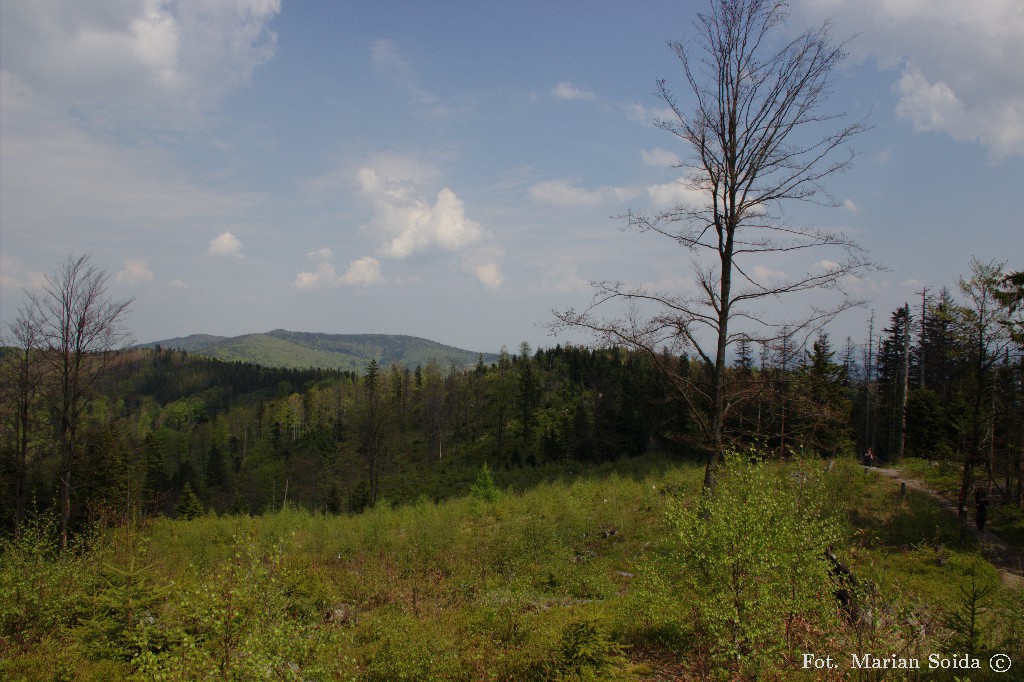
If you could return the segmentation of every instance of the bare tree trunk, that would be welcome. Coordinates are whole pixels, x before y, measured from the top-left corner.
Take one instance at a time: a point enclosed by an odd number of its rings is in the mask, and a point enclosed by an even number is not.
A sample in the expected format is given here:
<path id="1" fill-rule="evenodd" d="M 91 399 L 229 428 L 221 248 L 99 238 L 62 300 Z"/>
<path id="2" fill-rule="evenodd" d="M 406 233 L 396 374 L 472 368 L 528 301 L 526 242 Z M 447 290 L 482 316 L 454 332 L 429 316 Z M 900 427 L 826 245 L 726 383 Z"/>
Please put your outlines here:
<path id="1" fill-rule="evenodd" d="M 910 329 L 910 313 L 909 304 L 904 304 L 905 318 L 902 343 L 902 380 L 900 386 L 899 406 L 900 412 L 899 419 L 898 446 L 896 459 L 901 460 L 905 455 L 906 426 L 909 380 L 909 351 Z"/>

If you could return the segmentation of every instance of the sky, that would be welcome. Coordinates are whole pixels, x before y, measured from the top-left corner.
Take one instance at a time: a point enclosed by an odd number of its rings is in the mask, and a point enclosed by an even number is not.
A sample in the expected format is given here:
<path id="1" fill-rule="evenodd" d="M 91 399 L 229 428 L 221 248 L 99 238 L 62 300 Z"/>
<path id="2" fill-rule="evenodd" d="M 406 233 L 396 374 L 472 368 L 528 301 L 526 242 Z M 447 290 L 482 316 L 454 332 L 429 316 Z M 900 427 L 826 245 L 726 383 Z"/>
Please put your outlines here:
<path id="1" fill-rule="evenodd" d="M 625 211 L 654 211 L 680 200 L 686 147 L 652 122 L 670 113 L 654 91 L 662 78 L 685 110 L 694 105 L 670 42 L 695 40 L 694 18 L 704 1 L 336 2 L 305 0 L 0 0 L 0 320 L 6 325 L 63 258 L 85 253 L 110 273 L 110 295 L 135 300 L 126 323 L 140 343 L 197 333 L 231 336 L 280 328 L 311 332 L 409 334 L 478 351 L 589 341 L 584 335 L 550 336 L 551 311 L 586 306 L 595 280 L 615 280 L 671 292 L 694 287 L 691 254 L 660 237 L 623 230 Z M 849 295 L 871 299 L 866 307 L 846 312 L 828 328 L 833 339 L 863 340 L 871 310 L 882 325 L 895 308 L 968 275 L 971 256 L 1024 269 L 1024 223 L 1020 208 L 1024 170 L 1024 5 L 1019 0 L 793 0 L 777 42 L 829 20 L 835 40 L 850 39 L 848 59 L 836 73 L 827 110 L 869 120 L 872 128 L 855 139 L 857 156 L 850 169 L 827 184 L 841 206 L 787 205 L 789 221 L 844 232 L 885 269 L 847 280 Z M 782 256 L 748 264 L 769 281 L 800 273 L 814 264 Z M 797 317 L 804 302 L 780 300 L 762 311 L 768 316 Z M 836 258 L 822 251 L 815 262 Z"/>

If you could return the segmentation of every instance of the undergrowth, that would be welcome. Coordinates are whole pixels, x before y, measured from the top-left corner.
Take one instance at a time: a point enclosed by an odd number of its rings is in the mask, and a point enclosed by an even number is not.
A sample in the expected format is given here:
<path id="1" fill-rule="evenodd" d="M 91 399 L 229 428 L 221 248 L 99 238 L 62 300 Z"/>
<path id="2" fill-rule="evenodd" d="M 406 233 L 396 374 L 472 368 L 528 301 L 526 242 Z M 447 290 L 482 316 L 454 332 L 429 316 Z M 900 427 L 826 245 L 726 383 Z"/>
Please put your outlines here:
<path id="1" fill-rule="evenodd" d="M 900 497 L 891 484 L 844 460 L 759 463 L 744 455 L 725 466 L 714 498 L 700 499 L 701 468 L 688 464 L 570 479 L 558 475 L 521 494 L 499 488 L 490 471 L 482 471 L 467 497 L 394 506 L 383 501 L 359 515 L 330 516 L 291 508 L 258 517 L 205 515 L 186 521 L 157 518 L 142 526 L 100 529 L 82 539 L 74 551 L 57 552 L 53 519 L 40 519 L 21 536 L 0 544 L 0 678 L 15 680 L 569 680 L 650 679 L 659 675 L 698 679 L 821 679 L 801 668 L 801 651 L 832 655 L 951 652 L 968 641 L 977 650 L 1022 655 L 1022 591 L 1000 586 L 997 573 L 971 549 L 955 550 L 955 526 L 925 496 Z M 856 582 L 840 581 L 826 549 L 852 573 Z M 842 680 L 852 675 L 845 665 L 831 676 Z"/>

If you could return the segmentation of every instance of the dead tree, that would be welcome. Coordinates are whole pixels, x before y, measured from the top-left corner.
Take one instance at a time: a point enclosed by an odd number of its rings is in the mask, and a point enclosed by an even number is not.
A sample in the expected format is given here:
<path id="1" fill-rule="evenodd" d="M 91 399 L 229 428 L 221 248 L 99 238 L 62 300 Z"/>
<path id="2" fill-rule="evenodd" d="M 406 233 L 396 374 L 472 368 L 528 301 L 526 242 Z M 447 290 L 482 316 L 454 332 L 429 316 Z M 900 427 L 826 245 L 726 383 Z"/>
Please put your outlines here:
<path id="1" fill-rule="evenodd" d="M 861 302 L 843 296 L 795 320 L 773 320 L 757 305 L 774 304 L 782 297 L 822 289 L 839 289 L 845 278 L 873 267 L 857 244 L 838 232 L 795 225 L 783 215 L 783 206 L 793 202 L 838 203 L 825 189 L 825 180 L 848 167 L 855 154 L 845 146 L 867 127 L 864 121 L 846 123 L 842 114 L 825 112 L 834 70 L 845 58 L 844 44 L 833 45 L 827 24 L 807 31 L 774 50 L 772 34 L 786 20 L 785 3 L 774 0 L 712 0 L 708 11 L 696 16 L 697 44 L 669 43 L 681 63 L 694 109 L 684 109 L 662 79 L 656 91 L 673 115 L 654 123 L 680 140 L 686 151 L 684 186 L 703 199 L 653 214 L 633 209 L 622 217 L 628 228 L 663 236 L 690 252 L 698 293 L 655 290 L 610 280 L 594 282 L 595 296 L 587 309 L 556 312 L 552 329 L 583 328 L 595 334 L 602 342 L 624 345 L 647 354 L 671 382 L 688 407 L 707 452 L 704 490 L 713 489 L 715 468 L 724 451 L 726 419 L 737 398 L 727 371 L 727 349 L 738 337 L 772 340 L 784 326 L 794 333 L 816 331 L 840 312 Z M 832 259 L 793 277 L 777 279 L 760 275 L 755 267 L 774 255 L 826 251 Z M 693 374 L 678 371 L 678 363 L 664 363 L 663 348 L 695 356 L 703 371 Z M 627 308 L 625 315 L 605 318 L 604 309 L 619 303 Z"/>
<path id="2" fill-rule="evenodd" d="M 131 343 L 131 337 L 122 324 L 133 300 L 112 300 L 106 289 L 110 274 L 92 264 L 89 255 L 67 257 L 47 278 L 41 295 L 29 294 L 29 307 L 38 323 L 43 358 L 48 370 L 50 390 L 43 392 L 56 417 L 56 442 L 60 455 L 61 547 L 66 549 L 71 511 L 72 477 L 76 463 L 81 421 L 101 377 L 117 354 Z"/>

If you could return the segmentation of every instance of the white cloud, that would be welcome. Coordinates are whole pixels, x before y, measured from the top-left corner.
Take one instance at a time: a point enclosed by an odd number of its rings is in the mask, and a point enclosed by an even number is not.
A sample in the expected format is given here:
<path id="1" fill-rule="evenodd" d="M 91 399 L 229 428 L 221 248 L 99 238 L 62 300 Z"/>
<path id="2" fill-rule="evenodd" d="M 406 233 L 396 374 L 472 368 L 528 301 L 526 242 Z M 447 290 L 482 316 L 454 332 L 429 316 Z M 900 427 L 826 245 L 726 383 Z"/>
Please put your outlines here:
<path id="1" fill-rule="evenodd" d="M 843 208 L 852 213 L 858 213 L 863 210 L 851 199 L 847 198 L 841 204 Z"/>
<path id="2" fill-rule="evenodd" d="M 374 216 L 365 228 L 380 242 L 379 251 L 384 256 L 401 259 L 436 248 L 457 252 L 481 243 L 486 237 L 482 225 L 467 216 L 464 202 L 448 187 L 441 188 L 432 204 L 420 194 L 420 185 L 435 174 L 430 167 L 405 157 L 383 157 L 376 158 L 372 167 L 364 167 L 358 171 L 356 181 L 362 193 L 373 201 Z"/>
<path id="3" fill-rule="evenodd" d="M 219 235 L 210 241 L 207 254 L 211 256 L 243 258 L 241 241 L 237 238 L 229 231 Z"/>
<path id="4" fill-rule="evenodd" d="M 593 100 L 597 96 L 591 91 L 580 88 L 568 82 L 561 82 L 551 90 L 551 94 L 554 98 L 568 101 L 579 100 Z"/>
<path id="5" fill-rule="evenodd" d="M 900 98 L 895 110 L 919 131 L 945 133 L 956 139 L 979 142 L 996 156 L 1024 154 L 1024 71 L 1018 67 L 1024 60 L 1024 6 L 1017 0 L 987 0 L 983 2 L 964 2 L 960 0 L 865 0 L 855 3 L 841 3 L 834 0 L 796 0 L 793 8 L 809 22 L 819 22 L 831 17 L 837 36 L 859 34 L 849 46 L 855 58 L 873 58 L 881 68 L 900 70 L 893 87 Z"/>
<path id="6" fill-rule="evenodd" d="M 199 114 L 218 104 L 226 93 L 248 82 L 252 70 L 272 57 L 277 36 L 267 27 L 280 10 L 280 0 L 236 0 L 232 2 L 209 2 L 205 0 L 121 0 L 116 3 L 80 2 L 76 0 L 56 0 L 44 3 L 4 3 L 0 39 L 4 45 L 4 70 L 14 74 L 40 95 L 50 98 L 61 108 L 70 107 L 87 113 L 93 121 L 113 125 L 130 119 L 148 126 L 195 123 Z"/>
<path id="7" fill-rule="evenodd" d="M 568 179 L 558 179 L 535 183 L 528 188 L 528 193 L 531 199 L 540 203 L 567 208 L 576 208 L 594 206 L 613 201 L 622 201 L 635 197 L 638 193 L 637 189 L 626 187 L 603 186 L 595 190 L 590 190 L 576 186 L 576 180 Z"/>
<path id="8" fill-rule="evenodd" d="M 468 216 L 465 203 L 450 187 L 441 186 L 432 201 L 427 198 L 431 186 L 437 187 L 440 174 L 434 166 L 414 157 L 398 154 L 377 154 L 357 170 L 349 170 L 347 186 L 354 188 L 372 204 L 372 216 L 362 227 L 367 236 L 375 242 L 377 256 L 403 260 L 420 254 L 441 251 L 459 255 L 452 265 L 460 264 L 463 271 L 474 276 L 487 287 L 497 288 L 504 280 L 500 266 L 501 250 L 482 224 Z M 380 274 L 380 262 L 374 258 L 366 257 L 353 262 L 338 282 L 348 284 L 370 284 L 385 280 Z M 334 171 L 322 177 L 306 183 L 306 190 L 313 196 L 327 196 L 341 189 L 341 171 Z M 326 262 L 319 262 L 313 271 L 300 273 L 294 285 L 300 288 L 316 288 L 334 277 Z M 417 274 L 391 279 L 394 283 L 419 281 Z"/>
<path id="9" fill-rule="evenodd" d="M 338 283 L 354 286 L 368 286 L 385 281 L 381 273 L 381 263 L 376 259 L 369 256 L 365 256 L 350 263 L 347 272 L 339 278 Z"/>
<path id="10" fill-rule="evenodd" d="M 144 259 L 130 259 L 125 261 L 125 268 L 116 274 L 115 279 L 118 283 L 122 283 L 130 285 L 153 281 L 156 277 L 149 267 L 148 262 Z"/>
<path id="11" fill-rule="evenodd" d="M 644 123 L 651 124 L 656 120 L 672 120 L 676 117 L 674 111 L 668 106 L 653 107 L 638 103 L 631 102 L 620 105 L 625 112 L 628 119 L 634 121 Z"/>
<path id="12" fill-rule="evenodd" d="M 326 286 L 338 284 L 338 277 L 332 261 L 333 255 L 329 248 L 324 248 L 317 251 L 308 253 L 307 258 L 314 266 L 313 271 L 302 271 L 296 277 L 294 285 L 298 290 L 314 290 Z"/>
<path id="13" fill-rule="evenodd" d="M 307 254 L 307 259 L 313 266 L 312 271 L 302 271 L 296 277 L 293 284 L 296 289 L 307 291 L 317 290 L 326 287 L 331 287 L 343 285 L 356 286 L 368 286 L 385 281 L 381 273 L 381 264 L 377 259 L 367 256 L 355 260 L 350 263 L 345 273 L 339 277 L 333 263 L 334 256 L 330 249 L 324 248 Z"/>
<path id="14" fill-rule="evenodd" d="M 478 278 L 481 283 L 490 288 L 495 289 L 502 285 L 504 278 L 499 265 L 495 263 L 485 263 L 472 267 L 472 273 Z"/>
<path id="15" fill-rule="evenodd" d="M 380 194 L 375 198 L 375 216 L 370 226 L 374 233 L 386 239 L 380 246 L 380 252 L 385 256 L 402 259 L 436 246 L 453 252 L 480 241 L 483 232 L 480 224 L 466 217 L 464 203 L 449 188 L 443 188 L 432 205 L 423 199 L 408 200 L 399 192 L 394 191 Z"/>
<path id="16" fill-rule="evenodd" d="M 671 151 L 660 148 L 653 148 L 655 149 L 641 151 L 643 164 L 647 166 L 662 167 L 674 167 L 679 165 L 682 160 L 678 155 Z"/>
<path id="17" fill-rule="evenodd" d="M 169 286 L 176 289 L 185 289 L 189 287 L 183 280 L 176 278 L 170 282 Z"/>
<path id="18" fill-rule="evenodd" d="M 464 255 L 462 261 L 462 267 L 464 271 L 474 276 L 485 286 L 491 289 L 497 289 L 504 283 L 504 277 L 501 266 L 502 250 L 491 242 L 469 250 Z"/>
<path id="19" fill-rule="evenodd" d="M 693 187 L 692 182 L 683 176 L 672 182 L 653 185 L 646 188 L 646 192 L 654 205 L 660 208 L 669 208 L 681 205 L 695 208 L 706 205 L 708 201 L 706 193 Z"/>

